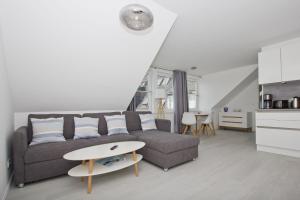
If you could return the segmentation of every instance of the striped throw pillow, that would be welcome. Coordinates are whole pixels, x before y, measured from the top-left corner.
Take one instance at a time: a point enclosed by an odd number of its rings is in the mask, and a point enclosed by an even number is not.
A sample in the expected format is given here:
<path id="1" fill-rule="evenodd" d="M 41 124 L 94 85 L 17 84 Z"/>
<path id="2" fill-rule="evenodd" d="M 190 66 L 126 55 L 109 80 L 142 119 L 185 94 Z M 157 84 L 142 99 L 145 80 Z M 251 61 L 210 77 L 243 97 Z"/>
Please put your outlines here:
<path id="1" fill-rule="evenodd" d="M 125 115 L 113 115 L 111 116 L 105 116 L 106 122 L 107 122 L 108 134 L 109 135 L 124 133 L 128 134 L 128 132 L 126 124 Z"/>
<path id="2" fill-rule="evenodd" d="M 42 143 L 57 142 L 59 142 L 66 141 L 63 135 L 64 118 L 53 118 L 39 119 L 31 118 L 31 121 L 33 129 L 33 136 L 32 141 L 29 145 L 34 145 Z"/>
<path id="3" fill-rule="evenodd" d="M 157 129 L 154 116 L 153 114 L 141 114 L 139 115 L 141 122 L 141 126 L 143 131 L 151 130 L 155 130 Z"/>
<path id="4" fill-rule="evenodd" d="M 75 131 L 74 135 L 74 139 L 89 138 L 101 137 L 100 136 L 100 134 L 98 132 L 98 123 L 99 119 L 97 118 L 84 117 L 82 118 L 74 117 Z"/>

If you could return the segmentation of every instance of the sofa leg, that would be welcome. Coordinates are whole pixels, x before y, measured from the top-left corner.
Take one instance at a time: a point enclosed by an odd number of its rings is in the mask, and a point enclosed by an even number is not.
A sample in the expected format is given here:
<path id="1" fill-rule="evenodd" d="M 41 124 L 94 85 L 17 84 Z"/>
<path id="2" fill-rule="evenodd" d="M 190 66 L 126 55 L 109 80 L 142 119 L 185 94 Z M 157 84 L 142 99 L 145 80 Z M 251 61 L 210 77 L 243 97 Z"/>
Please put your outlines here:
<path id="1" fill-rule="evenodd" d="M 193 162 L 194 161 L 198 158 L 193 158 Z"/>
<path id="2" fill-rule="evenodd" d="M 163 169 L 165 173 L 166 172 L 168 171 L 168 168 L 165 168 Z"/>
<path id="3" fill-rule="evenodd" d="M 24 183 L 21 183 L 16 186 L 19 188 L 23 188 L 24 187 Z"/>

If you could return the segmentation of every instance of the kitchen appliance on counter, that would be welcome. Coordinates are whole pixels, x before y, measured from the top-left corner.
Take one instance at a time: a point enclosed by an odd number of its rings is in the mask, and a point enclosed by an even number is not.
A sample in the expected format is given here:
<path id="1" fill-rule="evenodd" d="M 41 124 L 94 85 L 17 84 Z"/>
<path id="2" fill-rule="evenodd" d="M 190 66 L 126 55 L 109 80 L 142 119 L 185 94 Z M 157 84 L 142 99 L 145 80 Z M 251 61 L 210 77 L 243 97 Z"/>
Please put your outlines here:
<path id="1" fill-rule="evenodd" d="M 289 107 L 289 101 L 287 100 L 277 100 L 273 101 L 273 108 L 278 109 L 288 109 Z"/>
<path id="2" fill-rule="evenodd" d="M 291 104 L 291 108 L 295 109 L 299 109 L 300 107 L 300 97 L 295 96 L 295 97 L 292 98 Z"/>
<path id="3" fill-rule="evenodd" d="M 272 109 L 273 107 L 272 95 L 270 94 L 264 94 L 264 109 Z"/>

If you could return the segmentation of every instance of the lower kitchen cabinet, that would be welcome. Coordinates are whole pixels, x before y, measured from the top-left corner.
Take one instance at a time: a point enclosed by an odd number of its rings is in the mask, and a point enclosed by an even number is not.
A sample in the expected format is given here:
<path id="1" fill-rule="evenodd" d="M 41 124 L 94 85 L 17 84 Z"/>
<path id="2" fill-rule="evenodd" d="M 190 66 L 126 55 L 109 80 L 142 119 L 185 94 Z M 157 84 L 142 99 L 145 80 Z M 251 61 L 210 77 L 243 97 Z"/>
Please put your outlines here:
<path id="1" fill-rule="evenodd" d="M 281 112 L 277 111 L 271 112 L 273 111 L 268 111 L 264 112 L 256 112 L 256 143 L 258 151 L 263 151 L 267 152 L 280 154 L 297 157 L 300 157 L 300 112 L 294 111 Z"/>

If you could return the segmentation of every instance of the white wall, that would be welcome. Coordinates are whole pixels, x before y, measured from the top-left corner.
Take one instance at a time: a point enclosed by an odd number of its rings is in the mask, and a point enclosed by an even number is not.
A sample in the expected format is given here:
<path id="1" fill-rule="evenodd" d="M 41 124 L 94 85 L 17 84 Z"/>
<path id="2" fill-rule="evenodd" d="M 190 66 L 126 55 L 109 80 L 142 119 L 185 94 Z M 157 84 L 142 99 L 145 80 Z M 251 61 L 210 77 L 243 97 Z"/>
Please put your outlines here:
<path id="1" fill-rule="evenodd" d="M 252 130 L 255 130 L 256 125 L 255 120 L 255 111 L 258 109 L 259 101 L 258 78 L 253 81 L 245 88 L 239 93 L 231 99 L 228 103 L 223 105 L 218 108 L 220 109 L 215 109 L 219 112 L 223 112 L 223 109 L 225 106 L 228 107 L 231 112 L 235 110 L 236 109 L 241 109 L 243 113 L 244 112 L 251 112 L 252 114 Z"/>
<path id="2" fill-rule="evenodd" d="M 206 75 L 203 76 L 200 81 L 199 92 L 199 103 L 200 111 L 206 112 L 210 112 L 213 107 L 214 107 L 224 98 L 245 79 L 253 72 L 257 69 L 257 65 L 249 65 L 251 66 L 246 66 L 232 69 L 219 72 Z"/>
<path id="3" fill-rule="evenodd" d="M 235 109 L 242 109 L 242 111 L 252 112 L 252 117 L 253 127 L 255 128 L 254 112 L 258 107 L 258 99 L 257 65 L 253 65 L 249 66 L 246 66 L 207 75 L 202 77 L 200 83 L 200 87 L 199 91 L 200 97 L 199 99 L 200 103 L 200 110 L 206 112 L 212 113 L 212 117 L 215 127 L 218 128 L 218 113 L 223 110 L 224 106 L 228 106 L 232 112 L 234 108 Z"/>
<path id="4" fill-rule="evenodd" d="M 9 175 L 10 173 L 7 167 L 7 163 L 10 153 L 10 138 L 13 131 L 13 110 L 11 100 L 11 95 L 9 85 L 8 86 L 7 74 L 5 66 L 5 61 L 3 51 L 3 47 L 1 37 L 1 28 L 0 31 L 0 199 L 2 199 L 7 191 Z"/>
<path id="5" fill-rule="evenodd" d="M 76 110 L 123 110 L 127 108 L 136 90 L 159 50 L 176 18 L 176 14 L 170 12 L 151 0 L 112 0 L 103 2 L 98 0 L 1 0 L 0 5 L 0 11 L 2 18 L 4 43 L 7 61 L 8 74 L 12 89 L 15 111 L 22 112 L 46 111 L 63 110 L 67 111 Z M 118 18 L 121 8 L 130 3 L 140 3 L 146 6 L 154 13 L 154 24 L 149 30 L 138 32 L 130 31 L 123 26 Z"/>

